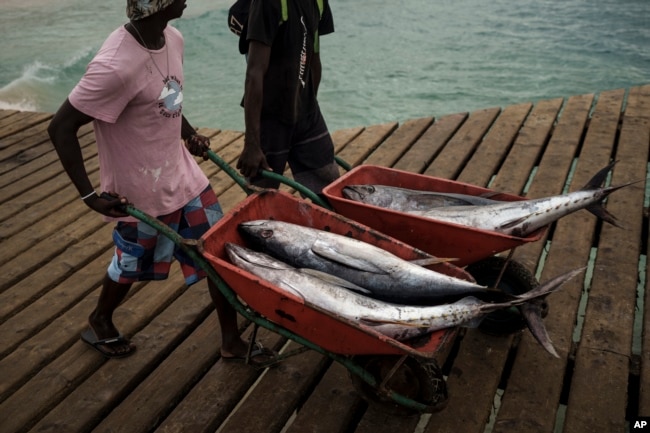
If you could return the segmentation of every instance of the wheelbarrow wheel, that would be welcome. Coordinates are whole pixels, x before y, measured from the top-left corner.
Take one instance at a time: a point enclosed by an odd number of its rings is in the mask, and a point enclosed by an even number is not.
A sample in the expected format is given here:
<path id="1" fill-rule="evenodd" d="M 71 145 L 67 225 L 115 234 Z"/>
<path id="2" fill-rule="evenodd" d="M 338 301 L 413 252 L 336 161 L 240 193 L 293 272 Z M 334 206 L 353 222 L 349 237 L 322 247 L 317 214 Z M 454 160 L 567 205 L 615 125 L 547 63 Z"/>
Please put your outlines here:
<path id="1" fill-rule="evenodd" d="M 412 415 L 419 412 L 426 413 L 432 413 L 440 411 L 447 405 L 448 397 L 446 382 L 441 370 L 435 361 L 421 361 L 409 356 L 404 361 L 388 380 L 385 380 L 400 360 L 401 356 L 383 355 L 381 356 L 354 356 L 354 360 L 361 367 L 374 376 L 378 384 L 376 388 L 369 385 L 354 373 L 349 373 L 354 386 L 363 398 L 370 403 L 381 405 L 383 411 L 396 415 Z M 381 383 L 387 389 L 426 406 L 425 410 L 420 410 L 397 403 L 385 394 L 381 388 Z"/>
<path id="2" fill-rule="evenodd" d="M 465 268 L 479 284 L 494 287 L 504 266 L 507 262 L 507 266 L 499 282 L 497 287 L 507 293 L 516 295 L 524 293 L 537 287 L 539 283 L 532 273 L 522 264 L 514 260 L 509 261 L 504 257 L 493 256 L 469 265 Z M 507 309 L 496 311 L 487 315 L 478 328 L 487 333 L 498 335 L 514 333 L 526 327 L 526 322 L 518 307 L 512 307 Z M 540 308 L 542 316 L 546 316 L 549 307 L 544 299 L 531 301 L 539 303 L 536 307 Z"/>

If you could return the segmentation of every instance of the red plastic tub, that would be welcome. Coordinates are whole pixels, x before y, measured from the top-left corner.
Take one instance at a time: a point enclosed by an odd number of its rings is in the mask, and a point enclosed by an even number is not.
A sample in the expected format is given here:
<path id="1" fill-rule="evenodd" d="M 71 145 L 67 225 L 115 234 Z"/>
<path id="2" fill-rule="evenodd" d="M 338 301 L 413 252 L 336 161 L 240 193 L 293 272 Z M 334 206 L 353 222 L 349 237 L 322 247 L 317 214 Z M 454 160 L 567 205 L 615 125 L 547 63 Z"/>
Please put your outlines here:
<path id="1" fill-rule="evenodd" d="M 528 236 L 523 238 L 412 215 L 347 199 L 341 191 L 346 185 L 377 184 L 419 190 L 466 194 L 479 196 L 488 193 L 491 199 L 509 201 L 525 200 L 524 197 L 496 192 L 492 190 L 455 181 L 372 165 L 361 165 L 351 170 L 323 189 L 323 193 L 327 198 L 336 212 L 349 218 L 360 222 L 437 257 L 456 258 L 455 264 L 459 266 L 470 264 L 525 243 L 539 240 L 547 229 L 543 228 Z"/>
<path id="2" fill-rule="evenodd" d="M 324 311 L 313 305 L 306 304 L 300 299 L 284 292 L 275 286 L 233 265 L 228 260 L 224 245 L 229 242 L 247 246 L 237 229 L 239 223 L 259 219 L 274 219 L 330 231 L 371 243 L 407 260 L 430 257 L 421 251 L 335 213 L 280 191 L 270 190 L 251 195 L 227 214 L 202 237 L 202 253 L 223 279 L 250 308 L 277 324 L 333 353 L 351 355 L 407 354 L 423 358 L 435 358 L 439 353 L 446 352 L 458 329 L 452 328 L 435 332 L 413 342 L 400 342 L 375 331 L 371 328 Z M 444 263 L 431 266 L 434 270 L 472 281 L 471 275 L 455 265 Z"/>

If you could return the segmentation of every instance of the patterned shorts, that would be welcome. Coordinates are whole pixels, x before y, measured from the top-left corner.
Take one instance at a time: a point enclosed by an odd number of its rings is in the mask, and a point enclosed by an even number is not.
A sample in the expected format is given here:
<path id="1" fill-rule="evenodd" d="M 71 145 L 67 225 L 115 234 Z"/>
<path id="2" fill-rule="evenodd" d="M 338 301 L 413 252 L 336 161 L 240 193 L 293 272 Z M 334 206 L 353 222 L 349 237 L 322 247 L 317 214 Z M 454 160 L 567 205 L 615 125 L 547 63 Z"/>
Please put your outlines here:
<path id="1" fill-rule="evenodd" d="M 177 259 L 180 264 L 187 285 L 193 284 L 205 277 L 205 272 L 195 266 L 193 262 L 184 252 L 165 236 L 144 222 L 118 222 L 113 232 L 113 239 L 116 246 L 113 258 L 108 268 L 108 275 L 113 281 L 125 284 L 147 280 L 162 280 L 167 278 L 173 258 Z M 192 200 L 184 207 L 170 214 L 158 217 L 159 220 L 166 224 L 186 239 L 198 239 L 224 215 L 216 195 L 209 185 L 199 196 Z"/>

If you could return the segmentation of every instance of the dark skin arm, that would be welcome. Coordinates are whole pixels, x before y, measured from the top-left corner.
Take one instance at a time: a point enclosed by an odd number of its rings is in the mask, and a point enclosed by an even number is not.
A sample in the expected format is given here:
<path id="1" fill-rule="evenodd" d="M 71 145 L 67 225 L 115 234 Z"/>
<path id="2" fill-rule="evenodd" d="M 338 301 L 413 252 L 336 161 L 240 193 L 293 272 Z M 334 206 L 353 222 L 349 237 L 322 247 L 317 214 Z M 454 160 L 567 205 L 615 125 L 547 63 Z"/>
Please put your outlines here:
<path id="1" fill-rule="evenodd" d="M 83 198 L 95 190 L 88 177 L 85 167 L 78 136 L 79 129 L 84 125 L 91 122 L 93 118 L 81 112 L 72 106 L 67 98 L 54 116 L 48 128 L 48 133 L 63 166 L 66 172 Z M 89 207 L 95 211 L 110 217 L 123 217 L 128 215 L 120 210 L 120 206 L 128 203 L 127 199 L 114 192 L 108 192 L 112 199 L 108 199 L 107 195 L 91 195 L 83 202 Z"/>
<path id="2" fill-rule="evenodd" d="M 112 191 L 98 195 L 96 194 L 87 196 L 95 190 L 86 171 L 78 137 L 78 130 L 95 119 L 78 110 L 66 99 L 54 116 L 48 128 L 48 133 L 63 166 L 66 172 L 82 197 L 89 196 L 83 201 L 86 205 L 95 211 L 104 215 L 115 218 L 128 216 L 128 214 L 120 210 L 121 206 L 129 203 L 127 198 Z M 182 134 L 188 149 L 193 155 L 207 157 L 206 151 L 209 147 L 209 139 L 197 133 L 183 116 L 182 123 Z"/>
<path id="3" fill-rule="evenodd" d="M 209 138 L 197 133 L 195 129 L 190 124 L 188 120 L 183 115 L 182 117 L 181 136 L 184 141 L 186 147 L 191 154 L 195 156 L 200 156 L 205 160 L 209 159 L 207 151 L 210 149 L 210 142 Z"/>
<path id="4" fill-rule="evenodd" d="M 245 109 L 245 144 L 236 166 L 244 177 L 251 177 L 255 175 L 261 170 L 271 170 L 261 149 L 260 140 L 260 126 L 263 97 L 264 77 L 268 69 L 271 51 L 271 47 L 256 41 L 250 41 L 249 46 L 245 85 L 244 105 Z"/>

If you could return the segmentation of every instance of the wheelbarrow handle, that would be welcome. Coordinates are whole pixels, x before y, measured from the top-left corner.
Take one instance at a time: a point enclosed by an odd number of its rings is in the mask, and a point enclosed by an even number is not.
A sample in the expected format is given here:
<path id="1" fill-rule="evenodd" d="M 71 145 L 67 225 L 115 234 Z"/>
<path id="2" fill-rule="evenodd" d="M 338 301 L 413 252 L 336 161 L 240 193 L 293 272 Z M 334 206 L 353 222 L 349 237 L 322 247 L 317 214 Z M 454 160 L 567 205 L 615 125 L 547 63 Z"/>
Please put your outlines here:
<path id="1" fill-rule="evenodd" d="M 308 198 L 314 203 L 331 211 L 331 206 L 315 193 L 299 183 L 282 175 L 272 172 L 273 171 L 262 170 L 261 175 L 266 178 L 285 184 L 295 189 L 303 196 Z M 224 171 L 249 195 L 253 193 L 254 191 L 244 177 L 243 177 L 234 169 L 213 151 L 209 149 L 207 152 L 209 159 L 219 166 Z"/>

